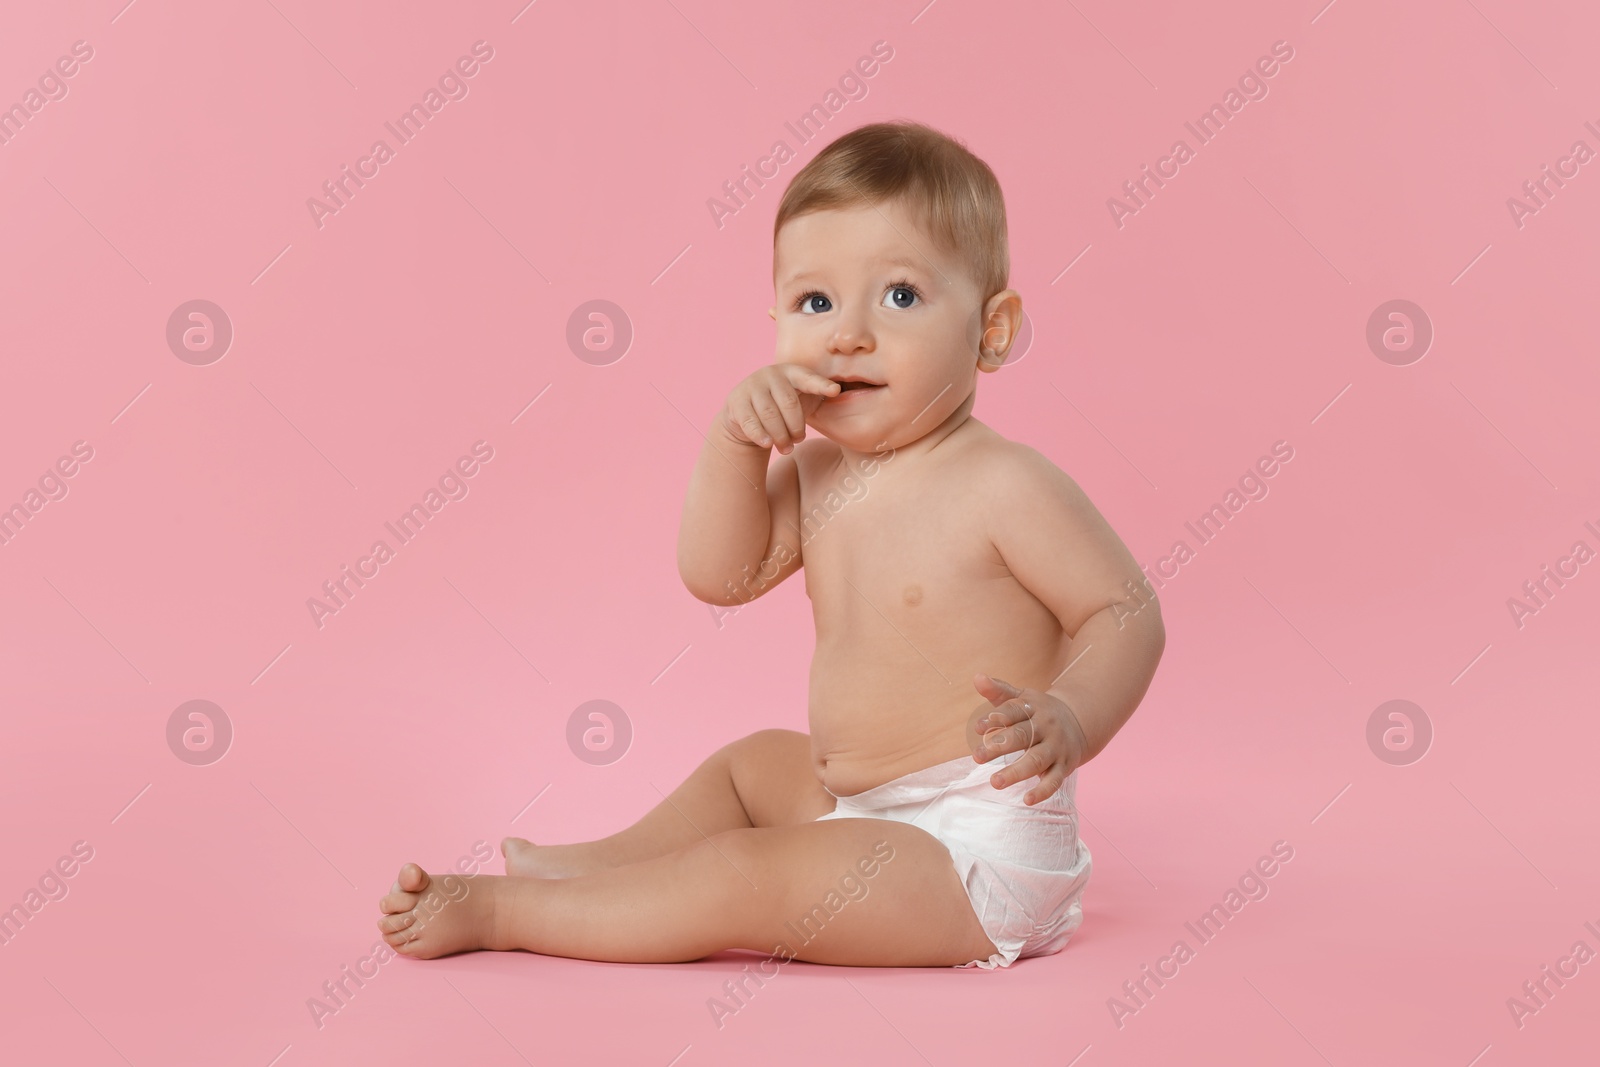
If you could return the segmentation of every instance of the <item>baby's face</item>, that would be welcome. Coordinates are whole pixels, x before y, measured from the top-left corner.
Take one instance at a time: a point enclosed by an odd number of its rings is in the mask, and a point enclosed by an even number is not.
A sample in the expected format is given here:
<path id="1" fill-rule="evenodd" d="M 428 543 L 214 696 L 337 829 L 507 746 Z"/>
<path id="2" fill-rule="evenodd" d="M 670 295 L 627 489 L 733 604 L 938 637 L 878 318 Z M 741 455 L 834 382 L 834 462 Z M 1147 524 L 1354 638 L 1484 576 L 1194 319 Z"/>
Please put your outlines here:
<path id="1" fill-rule="evenodd" d="M 871 206 L 824 210 L 803 215 L 785 224 L 775 243 L 776 362 L 797 364 L 833 380 L 856 377 L 877 385 L 863 389 L 847 388 L 818 406 L 806 423 L 830 439 L 861 452 L 903 447 L 939 426 L 972 393 L 978 361 L 978 314 L 984 297 L 963 262 L 940 250 L 898 200 Z"/>

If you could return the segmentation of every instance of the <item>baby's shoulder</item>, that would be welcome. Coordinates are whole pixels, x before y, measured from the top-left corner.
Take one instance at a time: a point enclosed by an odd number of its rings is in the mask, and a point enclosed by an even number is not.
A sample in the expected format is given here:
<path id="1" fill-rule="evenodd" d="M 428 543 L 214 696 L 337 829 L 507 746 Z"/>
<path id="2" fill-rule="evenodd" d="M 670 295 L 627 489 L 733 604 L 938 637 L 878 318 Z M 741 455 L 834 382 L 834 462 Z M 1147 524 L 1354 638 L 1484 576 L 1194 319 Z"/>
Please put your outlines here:
<path id="1" fill-rule="evenodd" d="M 964 457 L 970 474 L 975 475 L 986 489 L 1002 494 L 1069 492 L 1076 489 L 1076 483 L 1046 455 L 1025 443 L 1012 440 L 986 428 L 987 432 L 975 439 Z"/>

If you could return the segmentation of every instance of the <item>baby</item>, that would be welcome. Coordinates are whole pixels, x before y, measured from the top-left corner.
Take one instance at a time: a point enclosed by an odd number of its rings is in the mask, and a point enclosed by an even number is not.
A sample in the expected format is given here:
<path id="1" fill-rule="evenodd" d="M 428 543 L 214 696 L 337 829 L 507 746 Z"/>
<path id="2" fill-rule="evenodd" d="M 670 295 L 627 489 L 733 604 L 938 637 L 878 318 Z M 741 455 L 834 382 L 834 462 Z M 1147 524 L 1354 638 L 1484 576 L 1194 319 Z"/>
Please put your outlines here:
<path id="1" fill-rule="evenodd" d="M 424 959 L 470 949 L 520 950 L 599 961 L 683 962 L 732 948 L 842 966 L 1000 966 L 1062 949 L 1079 924 L 1091 858 L 1077 831 L 1076 769 L 1103 749 L 1145 695 L 1166 641 L 1158 603 L 1134 558 L 1077 485 L 1036 449 L 1006 439 L 972 416 L 978 378 L 1001 368 L 1022 324 L 1021 296 L 1010 288 L 1005 205 L 992 170 L 953 139 L 918 123 L 864 125 L 830 144 L 796 175 L 779 204 L 774 229 L 776 359 L 735 386 L 708 432 L 688 489 L 677 549 L 680 575 L 695 598 L 724 607 L 756 599 L 802 568 L 817 630 L 809 692 L 809 734 L 766 728 L 720 748 L 637 824 L 593 843 L 537 846 L 517 837 L 502 842 L 508 876 L 431 876 L 409 863 L 381 905 L 380 932 L 398 953 Z"/>

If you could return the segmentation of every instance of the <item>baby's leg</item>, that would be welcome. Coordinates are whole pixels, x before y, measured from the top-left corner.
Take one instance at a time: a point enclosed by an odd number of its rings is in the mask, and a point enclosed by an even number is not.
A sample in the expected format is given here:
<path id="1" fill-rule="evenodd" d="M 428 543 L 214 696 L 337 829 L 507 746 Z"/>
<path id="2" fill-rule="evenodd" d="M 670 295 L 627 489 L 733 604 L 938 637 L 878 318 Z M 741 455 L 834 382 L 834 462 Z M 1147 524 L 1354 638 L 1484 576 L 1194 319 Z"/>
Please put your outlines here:
<path id="1" fill-rule="evenodd" d="M 566 879 L 488 876 L 432 878 L 410 863 L 401 870 L 401 889 L 379 902 L 387 915 L 378 924 L 388 943 L 407 956 L 428 958 L 476 948 L 523 949 L 550 955 L 614 962 L 683 962 L 729 948 L 742 948 L 820 963 L 871 966 L 950 966 L 988 958 L 996 951 L 979 924 L 946 848 L 921 828 L 887 820 L 848 818 L 783 827 L 726 830 L 666 855 Z"/>
<path id="2" fill-rule="evenodd" d="M 563 878 L 654 858 L 731 829 L 788 825 L 813 820 L 833 810 L 835 801 L 818 780 L 812 767 L 808 734 L 769 728 L 728 744 L 711 755 L 682 784 L 631 827 L 600 840 L 576 844 L 537 846 L 514 836 L 501 842 L 509 876 Z"/>

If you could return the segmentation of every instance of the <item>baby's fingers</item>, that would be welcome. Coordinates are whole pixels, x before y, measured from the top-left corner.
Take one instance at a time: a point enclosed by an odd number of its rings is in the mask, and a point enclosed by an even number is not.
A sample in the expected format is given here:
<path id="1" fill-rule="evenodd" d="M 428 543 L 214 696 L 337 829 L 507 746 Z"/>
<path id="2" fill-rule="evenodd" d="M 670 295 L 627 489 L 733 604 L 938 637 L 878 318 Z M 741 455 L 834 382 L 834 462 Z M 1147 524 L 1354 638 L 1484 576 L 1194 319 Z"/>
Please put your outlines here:
<path id="1" fill-rule="evenodd" d="M 794 433 L 791 429 L 791 419 L 786 410 L 791 407 L 798 411 L 799 403 L 792 390 L 780 394 L 776 389 L 772 392 L 758 391 L 752 399 L 753 405 L 767 436 L 780 452 L 786 454 L 791 451 Z M 803 431 L 803 417 L 799 424 Z"/>
<path id="2" fill-rule="evenodd" d="M 813 371 L 795 364 L 780 364 L 788 382 L 798 391 L 821 396 L 835 396 L 842 388 L 839 384 Z"/>
<path id="3" fill-rule="evenodd" d="M 785 433 L 779 440 L 780 446 L 785 446 L 804 439 L 806 428 L 806 409 L 799 392 L 779 381 L 773 385 L 772 399 L 778 409 Z M 779 449 L 788 452 L 787 446 Z"/>
<path id="4" fill-rule="evenodd" d="M 999 705 L 985 709 L 980 708 L 981 713 L 977 725 L 980 730 L 1004 727 L 1030 720 L 1033 709 L 1031 703 L 1014 698 Z"/>
<path id="5" fill-rule="evenodd" d="M 770 446 L 771 440 L 761 420 L 756 414 L 752 405 L 747 402 L 731 408 L 727 417 L 731 428 L 736 428 L 737 432 L 732 433 L 735 438 L 763 447 Z"/>
<path id="6" fill-rule="evenodd" d="M 1047 744 L 1042 742 L 1029 748 L 1015 760 L 994 773 L 991 777 L 991 783 L 995 789 L 1004 789 L 1017 782 L 1045 773 L 1058 761 Z"/>
<path id="7" fill-rule="evenodd" d="M 1031 806 L 1048 799 L 1059 791 L 1067 775 L 1067 769 L 1064 762 L 1058 762 L 1040 777 L 1040 782 L 1029 790 L 1024 797 L 1024 803 Z"/>
<path id="8" fill-rule="evenodd" d="M 981 739 L 981 748 L 986 755 L 980 758 L 980 762 L 1005 753 L 1028 749 L 1039 740 L 1039 733 L 1029 710 L 1016 709 L 1014 712 L 1009 704 L 992 711 L 975 725 Z"/>

